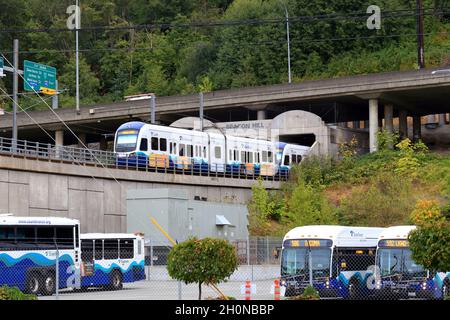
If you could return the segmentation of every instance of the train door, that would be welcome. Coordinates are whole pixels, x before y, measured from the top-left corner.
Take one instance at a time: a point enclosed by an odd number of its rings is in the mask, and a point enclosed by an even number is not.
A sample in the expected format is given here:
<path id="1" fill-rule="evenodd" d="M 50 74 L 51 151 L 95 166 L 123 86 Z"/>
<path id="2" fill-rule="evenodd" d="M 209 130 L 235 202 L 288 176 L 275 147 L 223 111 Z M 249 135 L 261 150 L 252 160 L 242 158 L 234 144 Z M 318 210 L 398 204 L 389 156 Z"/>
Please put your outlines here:
<path id="1" fill-rule="evenodd" d="M 225 155 L 226 157 L 225 142 L 224 144 L 225 140 L 222 136 L 220 137 L 221 138 L 210 135 L 209 137 L 210 141 L 209 158 L 211 171 L 214 172 L 224 172 L 225 170 L 226 162 Z"/>

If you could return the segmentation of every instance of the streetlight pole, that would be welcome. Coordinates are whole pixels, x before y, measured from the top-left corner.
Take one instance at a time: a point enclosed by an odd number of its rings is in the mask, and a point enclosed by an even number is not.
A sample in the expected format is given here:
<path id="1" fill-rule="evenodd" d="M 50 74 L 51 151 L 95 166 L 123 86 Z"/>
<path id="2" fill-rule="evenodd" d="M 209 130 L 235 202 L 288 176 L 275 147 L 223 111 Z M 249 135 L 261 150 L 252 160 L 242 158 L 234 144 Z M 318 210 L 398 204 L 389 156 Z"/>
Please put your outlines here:
<path id="1" fill-rule="evenodd" d="M 423 11 L 422 0 L 416 0 L 416 19 L 417 39 L 418 61 L 419 70 L 425 68 L 424 45 L 424 30 L 423 15 Z"/>

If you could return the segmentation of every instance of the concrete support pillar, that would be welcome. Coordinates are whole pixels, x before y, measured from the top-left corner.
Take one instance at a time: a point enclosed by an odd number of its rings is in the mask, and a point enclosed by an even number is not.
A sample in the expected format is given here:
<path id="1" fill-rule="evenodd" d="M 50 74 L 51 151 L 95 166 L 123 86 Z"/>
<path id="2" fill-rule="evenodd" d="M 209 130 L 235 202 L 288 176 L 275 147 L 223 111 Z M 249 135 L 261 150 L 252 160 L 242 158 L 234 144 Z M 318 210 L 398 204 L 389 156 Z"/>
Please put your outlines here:
<path id="1" fill-rule="evenodd" d="M 353 126 L 352 124 L 353 129 L 359 129 L 360 127 L 360 121 L 353 121 Z"/>
<path id="2" fill-rule="evenodd" d="M 57 130 L 59 131 L 55 131 L 55 145 L 58 146 L 63 146 L 64 144 L 64 131 L 62 130 Z"/>
<path id="3" fill-rule="evenodd" d="M 408 136 L 407 114 L 407 111 L 405 110 L 400 110 L 399 113 L 399 130 L 400 138 L 403 139 L 407 138 Z"/>
<path id="4" fill-rule="evenodd" d="M 446 121 L 445 120 L 446 115 L 444 114 L 439 114 L 439 125 L 441 126 L 445 125 Z"/>
<path id="5" fill-rule="evenodd" d="M 107 146 L 108 146 L 106 138 L 103 136 L 102 135 L 99 142 L 99 146 L 100 150 L 105 151 L 107 150 Z"/>
<path id="6" fill-rule="evenodd" d="M 394 133 L 393 132 L 393 105 L 389 105 L 389 104 L 384 106 L 384 112 L 385 126 L 385 130 L 390 134 Z"/>
<path id="7" fill-rule="evenodd" d="M 55 151 L 55 155 L 58 159 L 60 156 L 61 152 L 60 148 L 64 145 L 64 131 L 62 130 L 57 130 L 59 131 L 55 131 L 55 146 L 56 146 Z"/>
<path id="8" fill-rule="evenodd" d="M 393 105 L 389 104 L 388 104 L 384 106 L 384 119 L 385 131 L 390 135 L 394 134 L 393 133 Z M 393 144 L 391 140 L 392 139 L 389 139 L 388 144 L 388 148 L 393 149 Z"/>
<path id="9" fill-rule="evenodd" d="M 413 116 L 413 142 L 418 142 L 421 138 L 421 117 L 419 116 Z"/>
<path id="10" fill-rule="evenodd" d="M 369 138 L 370 152 L 372 153 L 377 151 L 377 144 L 378 122 L 378 99 L 370 99 L 369 102 Z"/>
<path id="11" fill-rule="evenodd" d="M 78 135 L 78 139 L 82 141 L 78 141 L 78 148 L 84 148 L 83 143 L 86 147 L 87 145 L 87 137 L 86 133 L 79 133 Z"/>
<path id="12" fill-rule="evenodd" d="M 258 110 L 257 113 L 257 120 L 265 120 L 266 118 L 266 110 Z"/>

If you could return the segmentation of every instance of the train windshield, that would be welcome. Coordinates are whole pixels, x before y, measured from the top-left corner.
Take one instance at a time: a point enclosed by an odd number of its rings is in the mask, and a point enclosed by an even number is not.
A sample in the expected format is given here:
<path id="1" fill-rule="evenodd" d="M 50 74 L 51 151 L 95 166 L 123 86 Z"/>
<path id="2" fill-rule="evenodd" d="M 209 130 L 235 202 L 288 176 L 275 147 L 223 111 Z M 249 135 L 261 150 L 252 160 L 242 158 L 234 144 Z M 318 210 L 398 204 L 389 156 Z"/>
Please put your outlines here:
<path id="1" fill-rule="evenodd" d="M 417 264 L 412 260 L 411 256 L 411 252 L 409 248 L 383 248 L 378 250 L 378 254 L 377 263 L 380 268 L 381 276 L 389 276 L 395 274 L 403 274 L 412 276 L 417 277 L 426 276 L 426 271 L 421 265 Z"/>
<path id="2" fill-rule="evenodd" d="M 117 133 L 117 139 L 115 148 L 116 152 L 131 152 L 135 150 L 136 148 L 138 136 L 138 130 L 124 130 Z"/>

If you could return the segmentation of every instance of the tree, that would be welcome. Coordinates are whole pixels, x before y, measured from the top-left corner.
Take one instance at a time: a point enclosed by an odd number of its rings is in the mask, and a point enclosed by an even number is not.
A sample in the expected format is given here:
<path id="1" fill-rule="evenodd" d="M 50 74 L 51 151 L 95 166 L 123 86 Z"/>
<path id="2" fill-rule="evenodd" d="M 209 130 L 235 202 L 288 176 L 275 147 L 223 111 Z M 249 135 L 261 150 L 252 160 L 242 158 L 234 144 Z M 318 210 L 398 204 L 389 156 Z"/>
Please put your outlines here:
<path id="1" fill-rule="evenodd" d="M 182 243 L 175 245 L 169 253 L 167 261 L 167 268 L 170 276 L 175 279 L 185 282 L 186 284 L 193 283 L 198 283 L 199 289 L 199 300 L 201 300 L 201 287 L 203 283 L 208 284 L 216 284 L 228 278 L 237 268 L 238 262 L 235 247 L 223 239 L 205 238 L 200 240 L 194 237 Z"/>
<path id="2" fill-rule="evenodd" d="M 427 269 L 435 271 L 445 271 L 450 270 L 450 251 L 447 249 L 450 242 L 450 208 L 448 205 L 444 208 L 440 208 L 438 202 L 433 200 L 422 200 L 417 202 L 416 206 L 411 215 L 411 219 L 418 228 L 409 233 L 409 244 L 414 261 L 422 265 Z"/>

